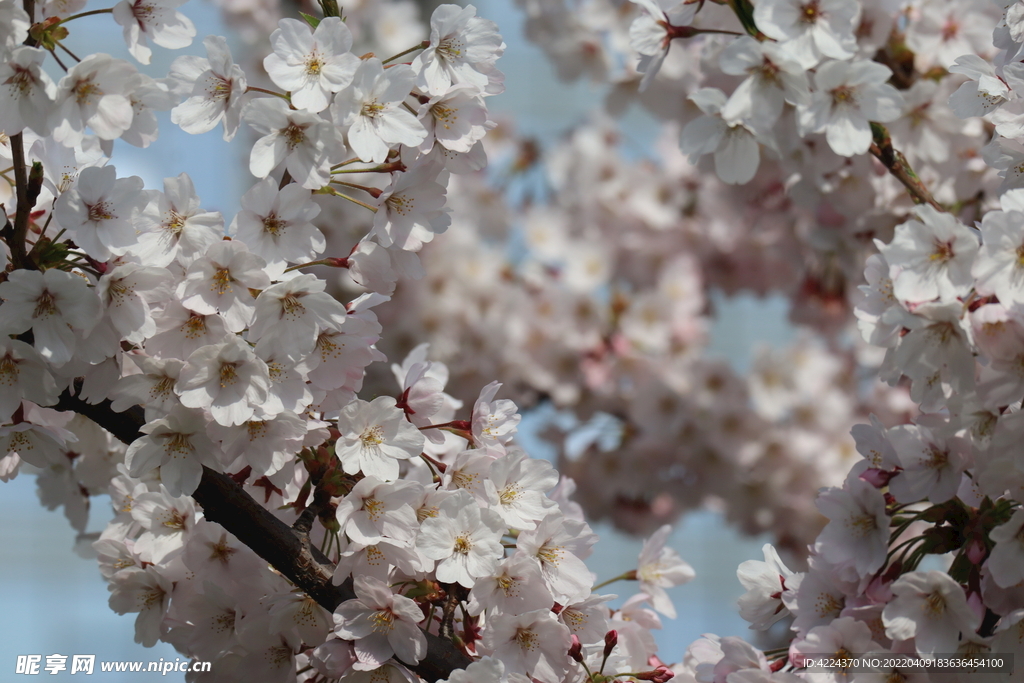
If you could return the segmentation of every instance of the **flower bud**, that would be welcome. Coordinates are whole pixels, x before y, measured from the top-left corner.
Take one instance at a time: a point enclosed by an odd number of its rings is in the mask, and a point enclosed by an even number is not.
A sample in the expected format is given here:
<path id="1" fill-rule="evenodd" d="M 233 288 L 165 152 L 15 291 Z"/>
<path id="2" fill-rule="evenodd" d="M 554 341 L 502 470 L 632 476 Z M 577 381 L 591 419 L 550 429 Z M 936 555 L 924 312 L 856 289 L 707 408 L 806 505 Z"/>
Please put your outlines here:
<path id="1" fill-rule="evenodd" d="M 571 634 L 571 641 L 572 644 L 568 651 L 568 654 L 570 658 L 577 662 L 582 662 L 583 660 L 581 643 L 577 635 Z"/>
<path id="2" fill-rule="evenodd" d="M 617 643 L 617 631 L 613 629 L 607 632 L 604 638 L 604 646 L 603 657 L 607 660 Z"/>
<path id="3" fill-rule="evenodd" d="M 636 673 L 635 677 L 640 680 L 652 681 L 655 683 L 665 683 L 674 677 L 674 673 L 664 665 L 660 665 L 655 670 Z"/>

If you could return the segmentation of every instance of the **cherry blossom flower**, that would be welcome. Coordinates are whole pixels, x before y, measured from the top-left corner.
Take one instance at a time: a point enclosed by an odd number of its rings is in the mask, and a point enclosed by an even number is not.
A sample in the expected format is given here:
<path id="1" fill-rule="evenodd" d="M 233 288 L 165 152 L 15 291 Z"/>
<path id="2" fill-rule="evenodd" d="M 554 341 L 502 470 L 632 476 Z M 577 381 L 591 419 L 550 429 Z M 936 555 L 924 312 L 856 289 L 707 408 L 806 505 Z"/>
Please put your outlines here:
<path id="1" fill-rule="evenodd" d="M 165 417 L 146 424 L 140 429 L 146 436 L 133 441 L 124 457 L 131 476 L 140 477 L 159 467 L 161 481 L 171 496 L 191 495 L 199 485 L 204 465 L 219 470 L 220 466 L 217 460 L 218 449 L 206 434 L 207 421 L 196 411 L 181 408 L 174 410 Z"/>
<path id="2" fill-rule="evenodd" d="M 496 513 L 488 509 L 481 509 L 467 492 L 461 491 L 443 502 L 437 515 L 423 521 L 416 542 L 417 550 L 426 558 L 438 561 L 435 572 L 438 580 L 447 583 L 458 583 L 468 588 L 473 587 L 476 579 L 492 573 L 503 554 L 501 538 L 507 527 Z"/>
<path id="3" fill-rule="evenodd" d="M 56 403 L 59 395 L 55 382 L 42 355 L 27 343 L 14 339 L 0 338 L 0 423 L 7 423 L 25 399 L 44 406 Z"/>
<path id="4" fill-rule="evenodd" d="M 288 18 L 280 19 L 279 26 L 270 36 L 274 51 L 264 59 L 264 67 L 275 84 L 291 93 L 291 102 L 297 107 L 315 113 L 323 111 L 330 103 L 330 94 L 338 92 L 350 84 L 359 62 L 358 58 L 350 52 L 352 45 L 352 35 L 347 27 L 339 17 L 324 17 L 313 32 L 306 22 Z"/>
<path id="5" fill-rule="evenodd" d="M 136 224 L 139 231 L 138 244 L 131 250 L 146 263 L 159 267 L 164 267 L 175 261 L 186 267 L 223 237 L 223 218 L 220 213 L 200 210 L 200 202 L 191 179 L 185 172 L 174 178 L 164 178 L 164 193 L 152 192 L 149 202 L 139 215 Z"/>
<path id="6" fill-rule="evenodd" d="M 186 99 L 172 110 L 171 120 L 188 133 L 197 134 L 208 132 L 223 120 L 224 126 L 224 140 L 231 141 L 238 130 L 243 103 L 242 97 L 247 87 L 244 73 L 240 67 L 234 63 L 225 39 L 220 36 L 209 36 L 203 40 L 209 58 L 186 56 L 178 57 L 171 65 L 169 78 L 174 84 L 175 92 Z"/>
<path id="7" fill-rule="evenodd" d="M 507 526 L 516 529 L 532 529 L 557 505 L 544 495 L 558 483 L 558 474 L 551 465 L 543 461 L 529 458 L 523 451 L 509 453 L 493 462 L 484 486 L 491 509 L 498 513 Z"/>
<path id="8" fill-rule="evenodd" d="M 152 56 L 152 51 L 148 44 L 150 40 L 157 45 L 170 49 L 179 49 L 189 46 L 196 34 L 196 29 L 190 20 L 182 13 L 175 11 L 175 8 L 183 4 L 187 0 L 122 0 L 113 7 L 113 16 L 116 22 L 123 27 L 124 38 L 130 52 L 140 63 L 149 64 Z"/>
<path id="9" fill-rule="evenodd" d="M 116 139 L 132 125 L 133 110 L 129 97 L 129 88 L 136 70 L 128 63 L 105 54 L 93 54 L 71 67 L 58 84 L 56 100 L 51 113 L 51 121 L 54 139 L 67 146 L 77 146 L 83 140 L 86 126 L 90 126 L 97 136 L 105 140 Z"/>
<path id="10" fill-rule="evenodd" d="M 783 564 L 774 547 L 766 542 L 762 549 L 765 558 L 764 562 L 753 560 L 743 561 L 737 570 L 737 575 L 740 582 L 747 591 L 737 601 L 741 616 L 751 623 L 751 628 L 764 631 L 790 613 L 782 601 L 782 595 L 788 588 L 785 581 L 795 574 Z"/>
<path id="11" fill-rule="evenodd" d="M 1024 545 L 1021 531 L 1024 526 L 1024 510 L 1018 509 L 1006 523 L 995 528 L 990 532 L 989 537 L 995 544 L 986 563 L 988 569 L 994 582 L 1000 587 L 1007 588 L 1017 585 L 1024 580 L 1024 565 L 1021 561 L 1024 556 Z"/>
<path id="12" fill-rule="evenodd" d="M 327 247 L 323 233 L 311 222 L 320 214 L 320 206 L 314 203 L 308 191 L 293 184 L 278 189 L 277 184 L 272 178 L 267 178 L 253 185 L 241 198 L 241 209 L 232 222 L 229 232 L 248 246 L 250 251 L 266 261 L 266 271 L 274 279 L 280 278 L 288 264 L 311 261 Z"/>
<path id="13" fill-rule="evenodd" d="M 462 153 L 469 153 L 472 149 L 483 137 L 492 124 L 488 120 L 487 109 L 477 89 L 468 84 L 455 84 L 442 94 L 436 94 L 424 103 L 418 117 L 427 131 L 427 136 L 421 146 L 421 152 L 429 152 L 436 142 L 446 149 Z"/>
<path id="14" fill-rule="evenodd" d="M 410 482 L 399 482 L 389 483 L 370 475 L 360 480 L 337 506 L 337 519 L 342 529 L 352 541 L 365 545 L 375 544 L 385 540 L 404 547 L 410 546 L 414 543 L 419 526 L 416 514 L 411 505 L 419 496 L 418 487 Z"/>
<path id="15" fill-rule="evenodd" d="M 542 609 L 521 614 L 516 616 L 499 614 L 493 615 L 491 627 L 485 632 L 481 647 L 482 651 L 503 663 L 507 671 L 524 674 L 541 683 L 559 683 L 568 670 L 569 661 L 566 654 L 571 644 L 570 632 L 563 624 L 559 623 L 549 609 Z"/>
<path id="16" fill-rule="evenodd" d="M 446 188 L 439 174 L 443 169 L 433 164 L 421 164 L 411 170 L 395 175 L 390 186 L 381 194 L 371 233 L 383 247 L 395 246 L 403 250 L 418 251 L 426 243 L 432 241 L 435 234 L 443 233 L 449 226 L 450 218 L 444 209 Z"/>
<path id="17" fill-rule="evenodd" d="M 228 426 L 241 424 L 252 418 L 256 408 L 266 403 L 269 387 L 269 376 L 266 364 L 254 354 L 250 346 L 236 336 L 230 336 L 225 342 L 201 347 L 188 356 L 185 367 L 181 370 L 175 389 L 183 405 L 193 408 L 202 408 L 208 410 L 218 424 Z"/>
<path id="18" fill-rule="evenodd" d="M 76 346 L 76 331 L 87 332 L 96 324 L 100 311 L 99 299 L 82 278 L 59 269 L 49 269 L 43 272 L 19 269 L 11 272 L 5 282 L 0 283 L 0 296 L 4 301 L 0 318 L 0 331 L 4 334 L 19 334 L 31 329 L 34 335 L 33 345 L 43 358 L 58 368 L 71 360 Z"/>
<path id="19" fill-rule="evenodd" d="M 702 88 L 689 97 L 705 113 L 686 125 L 681 133 L 680 144 L 681 151 L 690 157 L 690 162 L 695 163 L 703 154 L 714 153 L 716 173 L 721 180 L 729 184 L 744 184 L 753 178 L 760 162 L 760 151 L 755 132 L 740 123 L 728 124 L 720 113 L 727 102 L 724 92 L 715 88 Z"/>
<path id="20" fill-rule="evenodd" d="M 25 46 L 14 49 L 9 58 L 0 63 L 0 84 L 7 86 L 0 89 L 0 120 L 4 120 L 4 130 L 10 135 L 20 132 L 26 127 L 41 135 L 48 134 L 49 112 L 56 94 L 56 87 L 51 79 L 41 67 L 46 54 L 42 49 Z"/>
<path id="21" fill-rule="evenodd" d="M 973 232 L 949 214 L 939 212 L 928 204 L 914 208 L 916 218 L 897 226 L 892 242 L 878 247 L 891 268 L 898 267 L 899 271 L 893 277 L 893 292 L 900 301 L 920 302 L 939 298 L 944 300 L 965 295 L 972 285 L 971 269 L 979 247 L 978 239 Z"/>
<path id="22" fill-rule="evenodd" d="M 222 241 L 212 244 L 203 256 L 193 261 L 186 272 L 184 280 L 178 285 L 177 294 L 183 305 L 200 314 L 219 313 L 224 319 L 230 332 L 241 332 L 252 319 L 255 309 L 255 300 L 249 290 L 261 290 L 270 286 L 270 278 L 264 271 L 265 261 L 247 250 L 243 243 L 236 241 Z"/>
<path id="23" fill-rule="evenodd" d="M 61 227 L 70 232 L 81 247 L 94 258 L 100 261 L 109 260 L 112 255 L 123 255 L 137 243 L 138 239 L 134 225 L 134 220 L 138 212 L 142 210 L 146 202 L 146 197 L 141 191 L 144 183 L 140 177 L 116 178 L 116 169 L 112 166 L 84 168 L 74 186 L 60 196 L 55 207 L 54 214 Z"/>
<path id="24" fill-rule="evenodd" d="M 418 81 L 431 96 L 446 92 L 455 83 L 468 83 L 490 94 L 497 94 L 493 85 L 495 62 L 504 53 L 505 45 L 495 23 L 476 15 L 476 8 L 471 5 L 464 8 L 453 4 L 444 4 L 437 7 L 431 16 L 429 45 L 413 61 L 413 69 L 418 75 Z"/>
<path id="25" fill-rule="evenodd" d="M 361 62 L 355 73 L 352 84 L 337 94 L 331 107 L 331 114 L 336 125 L 344 130 L 351 150 L 363 161 L 377 163 L 385 161 L 391 146 L 401 144 L 417 148 L 428 135 L 421 122 L 402 106 L 412 89 L 416 76 L 412 68 L 399 64 L 385 70 L 379 59 L 369 58 Z"/>
<path id="26" fill-rule="evenodd" d="M 292 177 L 306 189 L 319 189 L 330 181 L 330 164 L 343 159 L 344 148 L 333 126 L 318 116 L 307 111 L 290 109 L 286 102 L 277 98 L 262 98 L 248 102 L 241 116 L 262 136 L 252 148 L 249 167 L 252 174 L 259 178 L 266 178 L 282 161 Z"/>
<path id="27" fill-rule="evenodd" d="M 806 70 L 782 48 L 771 42 L 761 43 L 748 36 L 743 36 L 727 46 L 720 56 L 720 65 L 724 73 L 747 77 L 731 94 L 721 112 L 722 117 L 727 123 L 746 122 L 748 126 L 766 130 L 774 126 L 782 112 L 784 104 L 807 105 L 810 99 Z"/>
<path id="28" fill-rule="evenodd" d="M 887 122 L 897 119 L 902 113 L 904 103 L 899 91 L 887 83 L 892 74 L 890 68 L 869 60 L 849 61 L 828 61 L 817 69 L 814 78 L 816 88 L 809 105 L 800 110 L 800 126 L 804 132 L 824 132 L 829 145 L 836 154 L 849 157 L 867 152 L 873 138 L 868 121 Z M 856 3 L 842 3 L 856 8 Z"/>
<path id="29" fill-rule="evenodd" d="M 470 596 L 469 612 L 475 614 L 482 610 L 491 610 L 511 615 L 517 615 L 536 610 L 550 608 L 554 600 L 544 583 L 538 564 L 525 554 L 515 553 L 509 558 L 500 563 L 491 573 L 476 577 Z"/>
<path id="30" fill-rule="evenodd" d="M 393 593 L 386 583 L 369 577 L 356 576 L 353 583 L 356 599 L 343 602 L 334 612 L 335 632 L 340 638 L 353 641 L 358 661 L 352 665 L 357 670 L 372 671 L 394 656 L 406 663 L 414 664 L 420 661 L 426 653 L 427 646 L 425 637 L 417 625 L 423 619 L 423 615 L 418 606 L 410 599 Z"/>
<path id="31" fill-rule="evenodd" d="M 699 3 L 670 0 L 632 0 L 646 11 L 633 21 L 629 29 L 630 47 L 642 56 L 636 70 L 643 74 L 639 88 L 642 93 L 648 88 L 668 54 L 674 36 L 669 31 L 670 27 L 683 27 L 691 24 L 701 6 Z"/>
<path id="32" fill-rule="evenodd" d="M 819 536 L 816 546 L 821 557 L 837 567 L 851 567 L 858 577 L 867 577 L 882 567 L 886 560 L 889 537 L 889 519 L 883 494 L 868 482 L 856 477 L 848 477 L 842 488 L 823 489 L 816 501 L 819 511 L 830 520 Z"/>
<path id="33" fill-rule="evenodd" d="M 311 274 L 302 274 L 292 279 L 272 285 L 262 291 L 256 300 L 255 316 L 249 327 L 248 337 L 272 355 L 292 361 L 301 360 L 312 352 L 316 343 L 318 331 L 323 328 L 343 326 L 348 318 L 345 307 L 325 292 L 326 282 Z"/>
<path id="34" fill-rule="evenodd" d="M 918 653 L 922 655 L 950 652 L 955 652 L 961 632 L 974 632 L 980 624 L 980 617 L 969 608 L 963 589 L 945 572 L 932 570 L 927 572 L 917 571 L 906 573 L 890 586 L 895 598 L 884 607 L 882 618 L 887 634 L 890 638 L 903 640 L 913 638 Z"/>
<path id="35" fill-rule="evenodd" d="M 806 69 L 814 68 L 825 57 L 840 60 L 850 59 L 854 55 L 856 43 L 853 30 L 858 26 L 861 9 L 860 3 L 842 0 L 764 0 L 754 6 L 754 19 L 758 28 L 769 37 L 782 42 L 780 46 Z"/>
<path id="36" fill-rule="evenodd" d="M 675 618 L 676 612 L 671 600 L 665 592 L 665 588 L 681 585 L 695 578 L 695 573 L 691 566 L 681 559 L 673 549 L 665 547 L 665 543 L 672 531 L 671 525 L 664 525 L 646 540 L 638 558 L 637 577 L 640 582 L 640 590 L 650 596 L 650 602 L 655 609 L 671 618 Z"/>
<path id="37" fill-rule="evenodd" d="M 334 450 L 345 471 L 351 475 L 361 471 L 365 476 L 373 476 L 385 481 L 395 481 L 399 474 L 399 461 L 418 456 L 422 450 L 425 439 L 416 427 L 406 421 L 403 411 L 397 408 L 395 398 L 382 395 L 371 402 L 356 400 L 344 407 L 339 418 L 338 427 L 342 434 Z"/>

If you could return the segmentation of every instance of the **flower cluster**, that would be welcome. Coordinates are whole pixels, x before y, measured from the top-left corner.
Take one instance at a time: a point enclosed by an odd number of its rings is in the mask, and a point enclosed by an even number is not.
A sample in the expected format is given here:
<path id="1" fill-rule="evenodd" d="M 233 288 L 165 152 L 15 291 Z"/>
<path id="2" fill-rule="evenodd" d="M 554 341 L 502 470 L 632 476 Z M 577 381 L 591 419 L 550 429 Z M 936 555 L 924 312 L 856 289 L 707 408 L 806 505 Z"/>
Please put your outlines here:
<path id="1" fill-rule="evenodd" d="M 68 49 L 80 5 L 24 7 L 0 0 L 1 69 L 0 118 L 11 179 L 4 173 L 6 268 L 0 280 L 0 441 L 0 476 L 6 481 L 24 469 L 38 474 L 44 505 L 63 508 L 76 530 L 85 531 L 90 494 L 110 493 L 115 517 L 92 544 L 116 612 L 136 614 L 136 640 L 148 647 L 163 639 L 190 657 L 211 661 L 218 681 L 413 680 L 433 638 L 455 642 L 468 670 L 450 670 L 452 679 L 556 683 L 594 671 L 665 678 L 649 630 L 661 626 L 654 611 L 676 613 L 665 589 L 693 579 L 693 570 L 665 545 L 670 528 L 659 529 L 625 579 L 637 580 L 641 591 L 619 610 L 609 609 L 584 562 L 597 538 L 569 498 L 573 485 L 548 463 L 528 457 L 513 441 L 521 415 L 493 381 L 482 389 L 466 419 L 455 419 L 463 404 L 445 392 L 449 370 L 420 346 L 392 368 L 398 385 L 368 401 L 358 397 L 368 365 L 386 359 L 376 345 L 383 331 L 374 309 L 388 300 L 398 278 L 421 272 L 417 252 L 450 224 L 445 194 L 449 176 L 479 169 L 487 162 L 481 140 L 492 126 L 484 99 L 501 92 L 503 77 L 494 64 L 505 48 L 496 26 L 469 8 L 441 4 L 430 20 L 430 37 L 390 59 L 355 55 L 349 27 L 326 2 L 324 18 L 280 19 L 262 64 L 271 83 L 256 87 L 221 36 L 205 38 L 206 57 L 180 56 L 159 82 L 142 75 L 127 61 L 101 54 L 79 60 Z M 243 122 L 255 132 L 248 167 L 255 180 L 233 221 L 206 209 L 187 173 L 165 179 L 162 190 L 146 188 L 139 177 L 120 177 L 111 161 L 113 139 L 144 147 L 155 139 L 158 109 L 189 134 L 205 134 L 221 126 L 225 140 L 237 138 Z M 271 520 L 290 524 L 289 538 L 310 553 L 311 538 L 326 538 L 314 561 L 333 572 L 334 595 L 353 595 L 330 610 L 303 581 L 279 567 L 255 538 L 262 530 L 233 527 L 206 489 L 215 481 Z M 124 3 L 112 9 L 134 59 L 148 64 L 153 46 L 176 49 L 190 44 L 196 28 L 172 3 Z M 316 219 L 334 203 L 358 206 L 372 223 L 343 257 L 331 256 Z M 368 290 L 345 304 L 330 293 L 310 266 L 341 267 Z M 54 84 L 42 66 L 51 56 L 67 75 Z M 66 69 L 55 48 L 63 48 L 77 62 Z M 129 423 L 136 435 L 113 427 Z"/>

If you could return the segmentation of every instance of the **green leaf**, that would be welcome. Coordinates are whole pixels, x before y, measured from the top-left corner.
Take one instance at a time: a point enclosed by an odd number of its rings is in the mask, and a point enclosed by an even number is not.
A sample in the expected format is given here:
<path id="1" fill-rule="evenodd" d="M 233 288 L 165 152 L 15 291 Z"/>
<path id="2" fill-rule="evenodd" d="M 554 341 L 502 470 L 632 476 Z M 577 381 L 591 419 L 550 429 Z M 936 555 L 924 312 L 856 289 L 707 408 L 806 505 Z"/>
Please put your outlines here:
<path id="1" fill-rule="evenodd" d="M 300 11 L 299 13 L 314 30 L 317 28 L 321 20 L 318 18 Z"/>

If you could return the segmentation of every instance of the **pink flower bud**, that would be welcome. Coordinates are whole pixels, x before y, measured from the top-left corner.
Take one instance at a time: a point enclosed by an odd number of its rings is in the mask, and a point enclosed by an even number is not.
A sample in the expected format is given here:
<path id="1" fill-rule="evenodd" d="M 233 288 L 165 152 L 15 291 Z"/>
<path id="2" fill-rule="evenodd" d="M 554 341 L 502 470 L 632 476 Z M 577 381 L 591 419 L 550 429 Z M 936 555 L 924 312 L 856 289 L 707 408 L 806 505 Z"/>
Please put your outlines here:
<path id="1" fill-rule="evenodd" d="M 577 662 L 582 662 L 583 660 L 581 643 L 576 634 L 571 634 L 571 641 L 572 644 L 568 651 L 568 654 L 570 658 Z"/>
<path id="2" fill-rule="evenodd" d="M 617 631 L 613 629 L 608 631 L 604 638 L 605 647 L 604 645 L 603 657 L 607 658 L 610 654 L 617 644 Z"/>
<path id="3" fill-rule="evenodd" d="M 653 683 L 665 683 L 674 677 L 674 673 L 664 665 L 660 665 L 654 671 L 640 672 L 635 675 L 637 679 L 642 680 L 653 681 Z"/>

